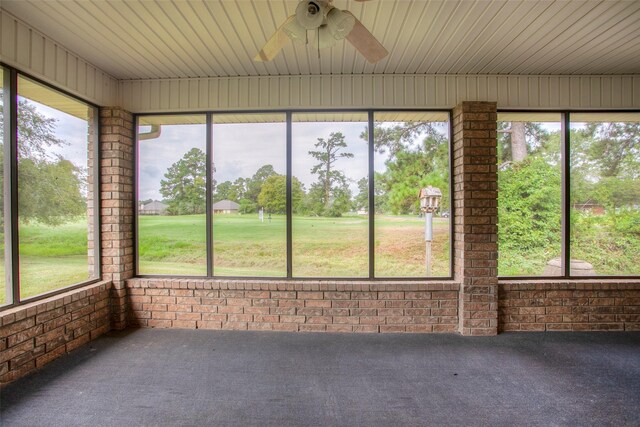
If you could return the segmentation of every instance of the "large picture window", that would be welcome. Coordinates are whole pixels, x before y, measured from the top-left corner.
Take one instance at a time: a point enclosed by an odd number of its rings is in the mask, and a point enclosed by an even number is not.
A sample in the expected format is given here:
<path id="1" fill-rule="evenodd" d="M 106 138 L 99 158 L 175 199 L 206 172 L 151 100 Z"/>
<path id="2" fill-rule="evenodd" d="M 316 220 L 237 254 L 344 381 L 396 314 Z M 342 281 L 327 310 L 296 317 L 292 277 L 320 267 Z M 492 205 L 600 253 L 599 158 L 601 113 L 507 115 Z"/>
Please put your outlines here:
<path id="1" fill-rule="evenodd" d="M 640 113 L 572 113 L 570 132 L 570 182 L 571 186 L 570 209 L 570 235 L 571 275 L 640 275 L 640 265 L 638 261 L 640 252 Z"/>
<path id="2" fill-rule="evenodd" d="M 292 128 L 292 163 L 293 227 L 293 275 L 300 277 L 368 277 L 368 141 L 365 135 L 368 125 L 368 114 L 351 114 L 294 114 Z"/>
<path id="3" fill-rule="evenodd" d="M 610 112 L 542 113 L 503 112 L 498 114 L 498 217 L 499 275 L 527 277 L 636 276 L 640 273 L 636 256 L 640 251 L 640 166 L 640 112 Z"/>
<path id="4" fill-rule="evenodd" d="M 498 118 L 498 206 L 499 212 L 498 231 L 499 247 L 498 270 L 500 276 L 554 276 L 561 275 L 562 209 L 562 161 L 561 157 L 562 117 L 560 113 L 499 113 Z"/>
<path id="5" fill-rule="evenodd" d="M 437 112 L 381 112 L 375 114 L 374 135 L 375 273 L 377 277 L 403 277 L 450 276 L 450 230 L 449 117 L 447 113 Z M 429 215 L 421 206 L 419 196 L 420 189 L 428 187 L 436 188 L 442 196 L 437 209 Z M 431 227 L 431 236 L 425 235 L 427 227 Z"/>
<path id="6" fill-rule="evenodd" d="M 173 275 L 227 277 L 340 278 L 388 278 L 449 277 L 451 273 L 449 154 L 449 113 L 445 112 L 314 112 L 214 113 L 195 115 L 138 116 L 138 226 L 137 271 L 143 275 Z M 426 268 L 425 216 L 420 207 L 420 191 L 425 186 L 437 186 L 442 195 L 433 219 L 433 249 L 429 258 L 431 270 Z M 189 205 L 193 212 L 181 211 L 177 185 L 169 192 L 168 181 L 181 182 L 180 191 L 194 195 Z M 194 150 L 201 160 L 188 167 L 180 167 Z M 184 171 L 176 181 L 173 176 L 180 170 Z"/>
<path id="7" fill-rule="evenodd" d="M 1 69 L 2 85 L 0 133 L 2 137 L 2 172 L 0 176 L 2 180 L 2 285 L 0 289 L 0 304 L 13 304 L 98 279 L 100 269 L 96 260 L 99 249 L 97 212 L 98 190 L 94 172 L 97 149 L 97 109 L 68 95 L 59 92 L 9 69 Z"/>
<path id="8" fill-rule="evenodd" d="M 286 240 L 286 122 L 284 114 L 251 114 L 237 115 L 215 114 L 213 118 L 213 174 L 212 197 L 213 231 L 213 272 L 215 276 L 234 276 L 285 277 L 287 273 Z"/>
<path id="9" fill-rule="evenodd" d="M 140 118 L 138 124 L 138 179 L 137 196 L 138 274 L 207 275 L 206 220 L 207 143 L 205 115 L 172 116 L 145 116 Z"/>
<path id="10" fill-rule="evenodd" d="M 20 294 L 23 299 L 96 277 L 93 265 L 88 262 L 89 246 L 87 230 L 90 222 L 87 201 L 93 198 L 89 184 L 89 139 L 94 110 L 82 103 L 21 76 L 18 80 L 18 203 L 19 225 Z"/>

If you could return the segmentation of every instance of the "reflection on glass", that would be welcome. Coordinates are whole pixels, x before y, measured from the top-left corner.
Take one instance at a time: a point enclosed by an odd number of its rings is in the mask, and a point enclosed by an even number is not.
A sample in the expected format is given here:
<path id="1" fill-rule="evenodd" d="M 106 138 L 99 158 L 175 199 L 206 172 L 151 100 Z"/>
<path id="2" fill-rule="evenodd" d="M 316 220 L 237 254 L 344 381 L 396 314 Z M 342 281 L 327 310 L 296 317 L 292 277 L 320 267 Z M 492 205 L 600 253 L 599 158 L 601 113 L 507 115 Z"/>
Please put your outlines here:
<path id="1" fill-rule="evenodd" d="M 374 142 L 375 272 L 376 277 L 403 277 L 450 276 L 450 236 L 449 139 L 448 113 L 413 112 L 381 113 L 374 114 Z M 425 236 L 429 218 L 421 209 L 419 195 L 421 189 L 429 186 L 439 189 L 442 194 L 439 208 L 430 215 L 432 230 L 431 241 Z"/>
<path id="2" fill-rule="evenodd" d="M 138 130 L 138 273 L 143 274 L 169 274 L 203 276 L 207 274 L 206 247 L 206 130 L 205 115 L 177 116 L 146 116 L 139 119 Z"/>
<path id="3" fill-rule="evenodd" d="M 297 277 L 368 277 L 368 269 L 368 169 L 367 116 L 363 114 L 320 114 L 294 114 L 292 126 L 292 195 L 293 199 L 292 238 L 292 264 L 293 275 Z"/>
<path id="4" fill-rule="evenodd" d="M 561 266 L 562 206 L 561 157 L 561 115 L 556 113 L 499 113 L 498 118 L 498 227 L 499 256 L 498 264 L 500 276 L 554 276 L 562 274 Z"/>
<path id="5" fill-rule="evenodd" d="M 82 103 L 25 78 L 18 78 L 18 194 L 20 278 L 21 300 L 87 280 L 93 277 L 93 267 L 89 260 L 88 228 L 90 223 L 87 202 L 92 197 L 88 183 L 88 142 L 94 109 Z"/>
<path id="6" fill-rule="evenodd" d="M 213 135 L 214 181 L 212 198 L 214 257 L 213 264 L 215 276 L 286 276 L 286 127 L 284 114 L 259 115 L 247 114 L 243 115 L 213 115 Z"/>
<path id="7" fill-rule="evenodd" d="M 571 168 L 570 172 L 571 192 L 571 271 L 571 275 L 640 275 L 638 259 L 640 252 L 640 113 L 577 113 L 571 115 Z"/>

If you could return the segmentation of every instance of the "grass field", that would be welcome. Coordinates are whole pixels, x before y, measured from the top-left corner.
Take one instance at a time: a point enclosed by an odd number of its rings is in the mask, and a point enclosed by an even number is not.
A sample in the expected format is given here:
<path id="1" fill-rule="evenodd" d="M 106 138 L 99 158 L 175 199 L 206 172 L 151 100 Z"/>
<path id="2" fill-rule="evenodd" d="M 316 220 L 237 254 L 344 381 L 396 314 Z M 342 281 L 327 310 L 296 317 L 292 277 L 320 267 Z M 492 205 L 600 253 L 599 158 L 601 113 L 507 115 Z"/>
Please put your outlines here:
<path id="1" fill-rule="evenodd" d="M 77 221 L 57 227 L 52 227 L 36 224 L 20 225 L 19 231 L 20 241 L 20 268 L 21 298 L 27 298 L 87 280 L 89 279 L 87 260 L 87 221 Z M 0 288 L 0 301 L 5 302 L 5 276 L 4 262 L 0 266 L 0 280 L 2 284 Z M 2 235 L 2 243 L 4 243 L 4 235 Z"/>
<path id="2" fill-rule="evenodd" d="M 295 277 L 368 277 L 368 219 L 362 216 L 331 218 L 293 216 L 293 273 Z M 87 222 L 78 221 L 57 227 L 29 224 L 20 226 L 20 262 L 21 296 L 27 298 L 89 279 L 87 260 Z M 286 277 L 286 218 L 280 215 L 275 215 L 261 223 L 255 215 L 220 214 L 214 216 L 214 276 L 239 276 Z M 188 216 L 140 216 L 138 225 L 139 245 L 139 274 L 206 275 L 205 215 Z M 425 275 L 423 227 L 423 220 L 413 216 L 378 216 L 376 220 L 375 271 L 377 277 L 418 277 Z M 432 276 L 449 276 L 449 230 L 448 219 L 434 218 L 434 231 Z M 4 265 L 0 265 L 0 301 L 5 301 Z"/>
<path id="3" fill-rule="evenodd" d="M 333 218 L 295 216 L 292 220 L 293 236 L 293 276 L 298 277 L 368 277 L 368 223 L 366 217 L 356 216 Z M 214 275 L 281 277 L 286 275 L 286 218 L 280 215 L 273 215 L 271 221 L 260 222 L 255 215 L 220 214 L 214 216 Z M 176 217 L 162 216 L 139 217 L 139 274 L 171 274 L 206 275 L 205 215 Z M 376 275 L 383 277 L 423 276 L 425 271 L 424 257 L 423 220 L 413 216 L 379 216 L 376 225 Z M 449 232 L 448 219 L 434 218 L 433 267 L 432 274 L 438 276 L 449 275 Z"/>

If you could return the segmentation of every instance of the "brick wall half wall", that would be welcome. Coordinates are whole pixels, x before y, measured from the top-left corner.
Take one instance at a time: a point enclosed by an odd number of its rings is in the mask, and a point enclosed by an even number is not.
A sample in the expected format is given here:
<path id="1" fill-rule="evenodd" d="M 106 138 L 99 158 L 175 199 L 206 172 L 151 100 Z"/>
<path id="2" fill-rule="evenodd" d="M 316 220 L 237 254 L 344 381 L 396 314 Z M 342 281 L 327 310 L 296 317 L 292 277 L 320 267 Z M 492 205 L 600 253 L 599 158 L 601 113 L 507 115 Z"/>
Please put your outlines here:
<path id="1" fill-rule="evenodd" d="M 100 282 L 31 303 L 22 305 L 0 312 L 0 384 L 11 382 L 39 368 L 65 353 L 69 352 L 110 330 L 110 282 Z"/>
<path id="2" fill-rule="evenodd" d="M 499 331 L 640 331 L 640 287 L 637 281 L 588 280 L 582 281 L 501 281 L 499 283 Z"/>
<path id="3" fill-rule="evenodd" d="M 193 280 L 138 278 L 127 280 L 129 316 L 129 325 L 143 327 L 297 331 L 362 332 L 455 332 L 458 327 L 458 285 L 452 282 L 424 283 L 395 283 L 321 282 L 233 281 L 210 279 Z"/>

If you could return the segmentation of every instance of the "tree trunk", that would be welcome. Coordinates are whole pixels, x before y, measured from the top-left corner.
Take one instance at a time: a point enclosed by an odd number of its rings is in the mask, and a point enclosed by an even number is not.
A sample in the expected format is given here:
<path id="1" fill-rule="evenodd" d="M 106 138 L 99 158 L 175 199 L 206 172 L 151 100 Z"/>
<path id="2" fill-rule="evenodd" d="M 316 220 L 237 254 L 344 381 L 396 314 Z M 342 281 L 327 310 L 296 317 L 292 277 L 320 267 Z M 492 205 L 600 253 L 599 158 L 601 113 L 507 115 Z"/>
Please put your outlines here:
<path id="1" fill-rule="evenodd" d="M 325 210 L 328 210 L 329 206 L 329 202 L 331 186 L 330 176 L 331 168 L 331 149 L 328 145 L 327 154 L 326 173 L 325 178 L 325 182 L 324 191 L 325 195 L 324 206 Z"/>
<path id="2" fill-rule="evenodd" d="M 523 160 L 527 157 L 527 148 L 525 134 L 525 122 L 512 122 L 510 131 L 511 135 L 512 162 L 519 162 Z"/>

